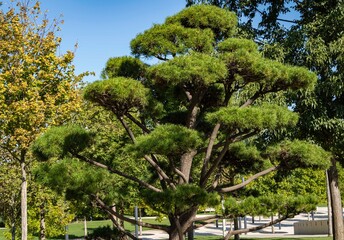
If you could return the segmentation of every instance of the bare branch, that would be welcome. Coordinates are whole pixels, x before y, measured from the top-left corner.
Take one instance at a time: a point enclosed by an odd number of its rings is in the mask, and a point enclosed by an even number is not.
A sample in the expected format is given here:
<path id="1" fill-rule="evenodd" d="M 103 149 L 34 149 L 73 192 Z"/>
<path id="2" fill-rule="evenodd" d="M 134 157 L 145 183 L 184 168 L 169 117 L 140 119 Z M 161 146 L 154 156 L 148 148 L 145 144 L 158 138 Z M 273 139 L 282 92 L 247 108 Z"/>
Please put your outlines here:
<path id="1" fill-rule="evenodd" d="M 126 118 L 127 117 L 139 127 L 146 133 L 150 133 L 150 131 L 146 126 L 136 119 L 129 113 L 125 114 Z"/>
<path id="2" fill-rule="evenodd" d="M 219 187 L 215 189 L 217 192 L 224 193 L 231 192 L 239 189 L 242 188 L 254 180 L 271 172 L 276 170 L 280 166 L 274 166 L 270 168 L 269 168 L 254 175 L 249 178 L 243 182 L 239 184 L 229 187 L 223 188 Z"/>
<path id="3" fill-rule="evenodd" d="M 155 169 L 160 176 L 174 189 L 176 189 L 175 185 L 172 182 L 165 172 L 161 169 L 157 162 L 155 161 L 147 155 L 144 156 L 144 157 Z"/>
<path id="4" fill-rule="evenodd" d="M 201 174 L 201 178 L 205 175 L 208 168 L 208 164 L 211 156 L 215 141 L 216 138 L 218 134 L 219 129 L 221 125 L 222 124 L 218 123 L 214 126 L 214 128 L 210 137 L 208 145 L 206 152 L 205 158 L 204 158 L 202 170 Z"/>
<path id="5" fill-rule="evenodd" d="M 253 132 L 248 133 L 244 135 L 242 135 L 238 134 L 237 136 L 233 138 L 232 142 L 236 142 L 244 140 L 256 135 L 258 133 L 257 131 L 253 131 Z"/>
<path id="6" fill-rule="evenodd" d="M 201 221 L 199 222 L 207 221 L 211 221 L 219 218 L 221 216 L 217 215 L 212 215 L 208 216 L 204 216 L 196 218 L 195 219 L 194 221 Z"/>
<path id="7" fill-rule="evenodd" d="M 134 135 L 132 131 L 128 125 L 124 120 L 122 116 L 120 116 L 116 115 L 118 119 L 121 123 L 122 125 L 125 129 L 129 135 L 132 141 L 135 143 L 136 140 Z"/>
<path id="8" fill-rule="evenodd" d="M 297 21 L 295 20 L 291 20 L 278 18 L 276 20 L 290 23 L 297 24 Z"/>
<path id="9" fill-rule="evenodd" d="M 171 180 L 169 178 L 166 174 L 160 167 L 157 163 L 157 161 L 155 161 L 152 159 L 147 155 L 144 156 L 144 157 L 155 169 L 160 176 L 174 189 L 175 189 L 175 187 Z M 117 116 L 119 120 L 120 121 L 134 143 L 136 142 L 135 136 L 134 135 L 130 128 L 124 120 L 123 117 L 121 117 Z"/>
<path id="10" fill-rule="evenodd" d="M 116 227 L 119 231 L 126 235 L 128 235 L 131 239 L 138 240 L 138 238 L 137 238 L 132 234 L 128 231 L 127 231 L 121 226 L 118 223 L 113 214 L 112 214 L 108 212 L 108 214 L 112 222 Z M 107 211 L 106 209 L 103 210 Z"/>
<path id="11" fill-rule="evenodd" d="M 284 216 L 273 221 L 267 222 L 269 223 L 264 224 L 254 227 L 246 229 L 235 230 L 233 231 L 229 231 L 224 238 L 224 240 L 228 240 L 231 236 L 238 234 L 246 233 L 256 231 L 278 223 L 288 218 L 291 218 L 295 216 L 291 214 Z"/>
<path id="12" fill-rule="evenodd" d="M 225 155 L 226 152 L 228 151 L 230 143 L 231 143 L 230 139 L 226 139 L 226 142 L 218 157 L 215 160 L 213 164 L 203 177 L 201 177 L 200 184 L 200 186 L 204 187 L 205 186 L 207 181 L 211 175 L 215 170 L 218 166 L 221 161 Z"/>
<path id="13" fill-rule="evenodd" d="M 150 228 L 162 230 L 166 232 L 168 232 L 169 231 L 169 227 L 162 225 L 146 223 L 145 222 L 137 221 L 134 219 L 129 218 L 115 211 L 110 207 L 105 204 L 99 197 L 93 194 L 92 196 L 96 201 L 102 209 L 106 210 L 107 212 L 124 221 L 137 225 Z"/>
<path id="14" fill-rule="evenodd" d="M 161 190 L 139 179 L 133 176 L 131 176 L 115 169 L 91 159 L 90 159 L 78 154 L 72 153 L 72 155 L 81 160 L 85 162 L 89 163 L 93 165 L 107 170 L 112 173 L 116 174 L 120 176 L 135 182 L 155 192 L 162 192 Z"/>

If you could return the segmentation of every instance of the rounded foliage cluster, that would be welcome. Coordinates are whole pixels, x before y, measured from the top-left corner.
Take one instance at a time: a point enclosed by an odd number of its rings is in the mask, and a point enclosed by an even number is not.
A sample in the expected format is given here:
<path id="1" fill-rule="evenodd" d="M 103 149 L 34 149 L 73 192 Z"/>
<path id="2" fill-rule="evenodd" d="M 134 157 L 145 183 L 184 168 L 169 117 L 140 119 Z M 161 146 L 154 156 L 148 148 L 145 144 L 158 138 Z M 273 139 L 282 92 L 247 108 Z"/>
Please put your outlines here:
<path id="1" fill-rule="evenodd" d="M 130 109 L 134 107 L 140 108 L 146 105 L 148 101 L 148 96 L 149 90 L 144 87 L 141 82 L 130 78 L 118 77 L 117 78 L 109 79 L 95 82 L 87 86 L 84 91 L 84 97 L 85 99 L 98 104 L 113 112 L 118 115 L 122 115 Z"/>
<path id="2" fill-rule="evenodd" d="M 184 153 L 185 153 L 191 149 L 194 149 L 198 147 L 202 144 L 202 139 L 199 134 L 196 130 L 189 129 L 181 125 L 165 124 L 157 127 L 149 134 L 140 136 L 135 144 L 130 148 L 139 154 L 147 154 L 151 153 L 164 155 L 169 156 L 174 155 L 179 156 Z"/>

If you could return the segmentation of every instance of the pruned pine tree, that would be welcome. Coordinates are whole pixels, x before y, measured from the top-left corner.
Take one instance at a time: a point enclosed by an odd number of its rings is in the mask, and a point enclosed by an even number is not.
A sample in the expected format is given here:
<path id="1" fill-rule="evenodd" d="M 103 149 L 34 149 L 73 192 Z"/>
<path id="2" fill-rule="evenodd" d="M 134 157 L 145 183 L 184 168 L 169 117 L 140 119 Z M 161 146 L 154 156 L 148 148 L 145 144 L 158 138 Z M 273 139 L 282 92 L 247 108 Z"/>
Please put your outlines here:
<path id="1" fill-rule="evenodd" d="M 264 148 L 259 148 L 254 140 L 265 131 L 283 129 L 297 125 L 298 115 L 290 111 L 286 106 L 275 105 L 266 99 L 279 91 L 300 91 L 314 88 L 316 75 L 304 68 L 287 65 L 263 57 L 259 52 L 256 44 L 237 35 L 237 19 L 234 13 L 212 6 L 192 6 L 166 19 L 165 23 L 157 25 L 138 35 L 131 43 L 132 52 L 136 56 L 159 59 L 158 64 L 143 67 L 144 75 L 122 74 L 120 66 L 113 68 L 115 72 L 103 73 L 111 78 L 89 84 L 84 91 L 84 99 L 103 107 L 114 114 L 130 138 L 118 152 L 118 156 L 128 163 L 134 161 L 149 168 L 149 174 L 132 174 L 131 169 L 122 170 L 118 165 L 107 162 L 87 151 L 92 144 L 92 133 L 86 129 L 69 126 L 53 128 L 34 143 L 33 152 L 43 160 L 55 157 L 70 157 L 84 161 L 130 180 L 136 184 L 143 200 L 152 208 L 168 217 L 170 225 L 166 226 L 143 223 L 138 224 L 166 231 L 171 239 L 183 239 L 186 232 L 192 228 L 195 221 L 208 220 L 217 216 L 196 218 L 197 209 L 202 205 L 216 205 L 219 201 L 219 193 L 230 193 L 238 190 L 258 178 L 276 170 L 289 171 L 298 167 L 327 167 L 329 163 L 329 154 L 317 146 L 303 141 L 282 141 Z M 254 156 L 263 163 L 252 169 L 250 177 L 241 183 L 219 181 L 222 171 L 223 162 L 233 157 L 243 160 L 243 167 L 251 167 L 244 164 L 247 148 L 255 152 Z M 96 194 L 94 198 L 101 208 L 117 217 L 130 222 L 134 221 L 114 211 Z M 114 66 L 127 64 L 127 58 L 118 58 L 110 63 Z"/>
<path id="2" fill-rule="evenodd" d="M 344 229 L 341 199 L 339 188 L 338 164 L 343 165 L 344 156 L 343 151 L 343 126 L 343 95 L 343 25 L 338 23 L 343 21 L 344 4 L 340 1 L 299 1 L 295 0 L 285 1 L 263 0 L 244 1 L 230 0 L 187 0 L 187 5 L 200 4 L 208 4 L 228 9 L 236 12 L 240 17 L 240 30 L 251 36 L 262 45 L 261 49 L 265 50 L 265 56 L 276 58 L 284 62 L 307 67 L 316 73 L 318 77 L 318 83 L 314 92 L 306 97 L 302 94 L 293 99 L 293 104 L 301 119 L 295 132 L 296 137 L 314 141 L 328 151 L 333 152 L 332 165 L 328 171 L 333 219 L 334 239 L 344 239 Z"/>

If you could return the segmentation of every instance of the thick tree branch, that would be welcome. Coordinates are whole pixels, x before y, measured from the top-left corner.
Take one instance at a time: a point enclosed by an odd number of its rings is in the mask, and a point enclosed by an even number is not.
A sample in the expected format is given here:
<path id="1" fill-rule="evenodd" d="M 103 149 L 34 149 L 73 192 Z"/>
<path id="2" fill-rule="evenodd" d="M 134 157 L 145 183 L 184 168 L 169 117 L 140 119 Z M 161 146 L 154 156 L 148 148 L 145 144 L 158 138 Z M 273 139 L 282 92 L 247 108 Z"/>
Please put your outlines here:
<path id="1" fill-rule="evenodd" d="M 128 231 L 127 231 L 121 226 L 118 223 L 113 214 L 109 213 L 105 208 L 104 210 L 107 212 L 108 212 L 108 214 L 112 222 L 120 232 L 130 237 L 132 239 L 137 240 L 140 238 L 137 238 L 132 234 Z"/>
<path id="2" fill-rule="evenodd" d="M 287 22 L 290 23 L 297 24 L 297 21 L 295 20 L 290 20 L 286 19 L 276 18 L 277 21 Z"/>
<path id="3" fill-rule="evenodd" d="M 134 219 L 129 218 L 124 216 L 125 215 L 120 214 L 115 211 L 110 207 L 105 204 L 99 197 L 93 194 L 92 196 L 96 201 L 99 206 L 103 209 L 110 213 L 116 217 L 124 221 L 137 225 L 150 228 L 161 230 L 167 232 L 169 231 L 169 227 L 161 225 L 147 223 L 139 221 L 137 221 Z"/>
<path id="4" fill-rule="evenodd" d="M 201 187 L 205 187 L 207 181 L 211 175 L 216 169 L 221 161 L 225 155 L 226 152 L 228 151 L 230 143 L 231 143 L 230 139 L 226 139 L 226 142 L 218 157 L 215 160 L 213 164 L 210 168 L 206 173 L 203 178 L 201 176 L 200 185 Z"/>
<path id="5" fill-rule="evenodd" d="M 152 166 L 154 167 L 157 172 L 164 180 L 165 181 L 174 189 L 176 189 L 175 185 L 173 183 L 167 175 L 160 167 L 156 161 L 155 161 L 147 155 L 144 156 L 144 157 L 151 165 Z"/>
<path id="6" fill-rule="evenodd" d="M 204 216 L 196 218 L 195 219 L 194 221 L 205 222 L 214 220 L 219 218 L 221 216 L 217 215 L 212 215 L 208 216 Z"/>
<path id="7" fill-rule="evenodd" d="M 146 133 L 150 133 L 150 130 L 143 124 L 134 117 L 129 113 L 126 113 L 125 116 L 127 117 L 134 123 L 139 127 Z"/>
<path id="8" fill-rule="evenodd" d="M 173 188 L 175 188 L 175 187 L 169 178 L 166 174 L 159 166 L 156 161 L 155 161 L 148 156 L 146 154 L 144 157 L 155 169 L 160 176 Z M 117 116 L 119 120 L 123 126 L 126 130 L 133 142 L 135 143 L 136 141 L 135 137 L 132 131 L 125 121 L 124 121 L 123 117 Z"/>
<path id="9" fill-rule="evenodd" d="M 204 157 L 203 165 L 201 173 L 201 177 L 202 179 L 205 175 L 208 168 L 208 165 L 212 152 L 216 138 L 221 125 L 222 124 L 218 123 L 214 126 L 214 128 L 210 137 L 208 145 L 206 152 L 205 159 Z"/>
<path id="10" fill-rule="evenodd" d="M 160 60 L 164 61 L 168 61 L 169 59 L 165 57 L 162 57 L 158 55 L 155 56 L 155 57 Z"/>
<path id="11" fill-rule="evenodd" d="M 186 177 L 179 169 L 175 167 L 174 170 L 176 174 L 180 176 L 183 180 L 185 182 L 187 182 L 187 178 Z"/>
<path id="12" fill-rule="evenodd" d="M 220 142 L 216 144 L 214 144 L 212 148 L 215 149 L 217 149 L 224 146 L 225 144 L 225 142 Z M 198 152 L 206 152 L 208 148 L 209 147 L 204 148 L 206 147 L 198 149 Z"/>
<path id="13" fill-rule="evenodd" d="M 135 182 L 142 186 L 146 187 L 146 188 L 151 190 L 155 192 L 162 192 L 161 190 L 139 179 L 133 176 L 131 176 L 115 169 L 91 159 L 85 157 L 81 155 L 76 153 L 72 153 L 72 155 L 81 160 L 85 162 L 89 163 L 93 165 L 107 170 L 112 173 L 116 174 L 120 176 Z"/>
<path id="14" fill-rule="evenodd" d="M 291 214 L 292 215 L 287 215 L 277 219 L 273 221 L 267 222 L 269 223 L 264 224 L 254 227 L 246 229 L 235 230 L 233 231 L 229 231 L 224 238 L 224 240 L 228 240 L 231 236 L 238 234 L 246 233 L 260 230 L 272 225 L 276 224 L 288 218 L 291 218 L 295 216 Z"/>
<path id="15" fill-rule="evenodd" d="M 249 178 L 243 182 L 239 184 L 229 187 L 223 188 L 219 187 L 215 189 L 217 192 L 224 193 L 231 192 L 239 189 L 245 186 L 254 180 L 260 177 L 278 169 L 279 166 L 274 166 L 270 168 L 269 168 L 254 175 Z"/>
<path id="16" fill-rule="evenodd" d="M 118 119 L 121 123 L 122 125 L 125 129 L 133 142 L 135 143 L 136 141 L 135 137 L 132 131 L 128 125 L 124 120 L 122 116 L 120 116 L 116 115 Z"/>
<path id="17" fill-rule="evenodd" d="M 190 92 L 185 90 L 185 94 L 188 100 L 191 101 L 192 100 L 192 96 Z M 184 88 L 186 88 L 185 85 Z"/>
<path id="18" fill-rule="evenodd" d="M 262 93 L 262 86 L 260 86 L 260 90 L 257 92 L 242 105 L 239 107 L 243 108 L 251 105 L 255 100 L 259 98 Z"/>
<path id="19" fill-rule="evenodd" d="M 181 225 L 178 217 L 173 218 L 175 219 L 175 224 L 176 226 L 178 231 L 178 235 L 180 240 L 183 239 L 183 233 Z"/>
<path id="20" fill-rule="evenodd" d="M 200 110 L 199 105 L 200 102 L 204 95 L 205 91 L 201 90 L 198 91 L 196 91 L 192 96 L 189 92 L 191 98 L 190 100 L 190 104 L 188 108 L 188 111 L 186 123 L 186 127 L 190 128 L 194 128 L 196 124 L 197 116 L 198 115 Z M 185 92 L 188 93 L 188 91 Z"/>
<path id="21" fill-rule="evenodd" d="M 253 132 L 248 133 L 244 135 L 236 134 L 238 135 L 233 138 L 232 139 L 233 144 L 235 142 L 236 142 L 244 140 L 256 135 L 257 135 L 258 132 L 257 131 L 253 131 Z M 243 134 L 242 132 L 241 134 Z"/>
<path id="22" fill-rule="evenodd" d="M 198 153 L 197 152 L 196 150 L 190 150 L 190 151 L 182 155 L 180 161 L 180 170 L 183 174 L 185 177 L 186 182 L 185 180 L 184 182 L 184 178 L 181 177 L 179 180 L 179 184 L 185 183 L 189 183 L 191 169 L 194 156 Z"/>

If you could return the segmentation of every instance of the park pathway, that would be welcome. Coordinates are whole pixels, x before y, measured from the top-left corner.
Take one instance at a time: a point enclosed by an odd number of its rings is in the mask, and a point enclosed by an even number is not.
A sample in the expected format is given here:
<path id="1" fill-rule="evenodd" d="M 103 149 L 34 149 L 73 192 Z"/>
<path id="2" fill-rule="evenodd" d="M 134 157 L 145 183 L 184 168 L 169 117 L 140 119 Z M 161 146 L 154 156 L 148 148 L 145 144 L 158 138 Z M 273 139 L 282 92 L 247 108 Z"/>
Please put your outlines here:
<path id="1" fill-rule="evenodd" d="M 241 237 L 243 240 L 245 237 L 256 238 L 261 238 L 272 237 L 287 238 L 308 237 L 312 237 L 309 235 L 294 235 L 294 229 L 293 224 L 296 222 L 303 221 L 312 220 L 312 217 L 308 214 L 301 214 L 294 217 L 293 219 L 289 219 L 282 221 L 280 225 L 276 224 L 274 227 L 274 233 L 272 233 L 272 227 L 268 227 L 264 229 L 255 232 L 251 232 L 246 234 L 242 234 Z M 200 235 L 209 236 L 223 236 L 222 221 L 219 221 L 218 227 L 213 223 L 208 224 L 196 230 L 195 231 L 195 236 L 202 236 Z M 157 230 L 145 230 L 139 238 L 144 240 L 157 239 L 168 239 L 168 236 L 165 232 Z M 314 220 L 327 220 L 327 207 L 318 207 L 314 214 Z M 247 227 L 251 227 L 259 225 L 266 223 L 270 221 L 270 219 L 264 218 L 259 219 L 258 217 L 255 217 L 255 222 L 253 225 L 251 217 L 247 217 Z M 232 225 L 227 220 L 226 227 L 227 232 Z M 323 236 L 328 236 L 326 235 L 315 235 L 320 237 Z M 242 221 L 241 225 L 244 226 L 244 221 Z"/>

